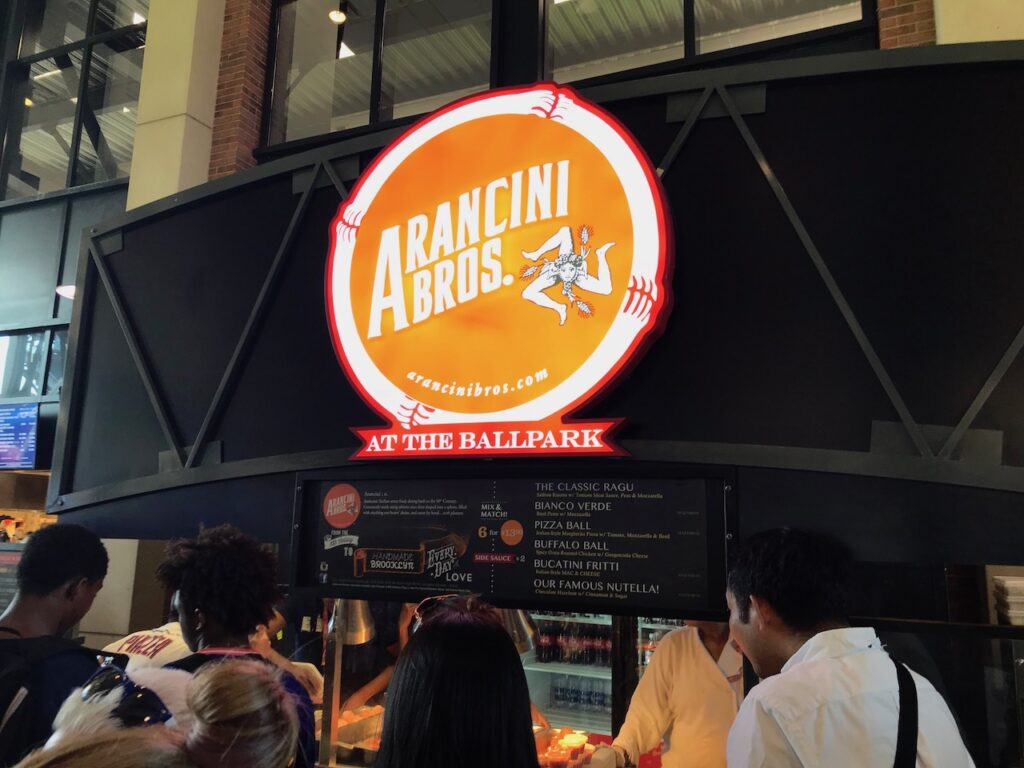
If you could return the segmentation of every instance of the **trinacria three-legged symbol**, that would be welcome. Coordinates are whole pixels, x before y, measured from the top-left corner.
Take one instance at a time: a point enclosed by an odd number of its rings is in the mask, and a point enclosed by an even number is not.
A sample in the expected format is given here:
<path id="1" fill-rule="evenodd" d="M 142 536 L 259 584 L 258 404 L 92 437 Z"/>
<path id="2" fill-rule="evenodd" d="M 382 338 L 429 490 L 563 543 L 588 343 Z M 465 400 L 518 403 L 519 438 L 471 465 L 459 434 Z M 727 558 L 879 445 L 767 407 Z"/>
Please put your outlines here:
<path id="1" fill-rule="evenodd" d="M 567 298 L 570 306 L 575 306 L 580 317 L 589 318 L 595 313 L 591 304 L 577 297 L 573 287 L 595 294 L 609 295 L 613 288 L 606 254 L 615 242 L 604 244 L 595 251 L 597 262 L 597 276 L 591 275 L 588 270 L 587 259 L 591 252 L 588 243 L 593 230 L 587 226 L 581 226 L 579 232 L 580 246 L 578 252 L 574 245 L 572 231 L 569 226 L 563 226 L 537 249 L 533 251 L 522 250 L 523 257 L 535 262 L 544 254 L 557 249 L 557 257 L 553 260 L 544 259 L 541 263 L 523 267 L 520 273 L 521 280 L 533 280 L 521 293 L 524 298 L 542 307 L 551 309 L 558 314 L 561 326 L 565 324 L 567 313 L 567 305 L 548 296 L 545 292 L 560 282 L 562 294 Z"/>

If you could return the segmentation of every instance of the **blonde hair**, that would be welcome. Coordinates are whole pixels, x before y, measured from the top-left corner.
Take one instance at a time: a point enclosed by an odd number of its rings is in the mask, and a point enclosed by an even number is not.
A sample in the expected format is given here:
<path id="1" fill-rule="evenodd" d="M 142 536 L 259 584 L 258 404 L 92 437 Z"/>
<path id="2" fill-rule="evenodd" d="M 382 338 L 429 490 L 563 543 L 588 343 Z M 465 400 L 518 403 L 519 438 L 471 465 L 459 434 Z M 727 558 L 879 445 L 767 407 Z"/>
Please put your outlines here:
<path id="1" fill-rule="evenodd" d="M 71 736 L 52 747 L 37 749 L 17 764 L 14 768 L 196 768 L 181 749 L 180 734 L 171 729 L 159 727 L 143 727 L 96 734 L 83 734 Z"/>
<path id="2" fill-rule="evenodd" d="M 298 717 L 294 700 L 282 684 L 280 671 L 265 662 L 253 660 L 229 660 L 223 662 L 206 664 L 197 671 L 189 687 L 188 703 L 195 720 L 185 742 L 185 752 L 198 766 L 236 766 L 247 768 L 284 768 L 290 764 L 295 754 L 298 735 Z"/>

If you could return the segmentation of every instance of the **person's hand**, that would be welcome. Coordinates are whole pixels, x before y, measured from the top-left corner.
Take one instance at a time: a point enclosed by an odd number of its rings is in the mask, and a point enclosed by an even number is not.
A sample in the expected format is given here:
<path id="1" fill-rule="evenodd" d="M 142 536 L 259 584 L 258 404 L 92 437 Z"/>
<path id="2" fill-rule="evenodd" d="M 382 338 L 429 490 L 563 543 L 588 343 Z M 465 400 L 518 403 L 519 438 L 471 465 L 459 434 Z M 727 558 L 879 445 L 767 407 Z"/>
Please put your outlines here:
<path id="1" fill-rule="evenodd" d="M 366 704 L 368 697 L 365 690 L 362 688 L 352 694 L 342 705 L 341 710 L 353 710 Z"/>
<path id="2" fill-rule="evenodd" d="M 544 728 L 550 728 L 550 723 L 543 713 L 539 709 L 532 701 L 530 702 L 532 722 Z"/>
<path id="3" fill-rule="evenodd" d="M 299 682 L 310 696 L 314 703 L 322 699 L 323 689 L 323 677 L 313 665 L 290 663 L 288 670 Z"/>
<path id="4" fill-rule="evenodd" d="M 598 745 L 593 755 L 591 761 L 592 768 L 624 768 L 626 763 L 624 750 L 604 744 Z"/>
<path id="5" fill-rule="evenodd" d="M 250 647 L 262 656 L 267 657 L 270 653 L 272 648 L 267 626 L 260 624 L 256 629 L 248 638 Z"/>

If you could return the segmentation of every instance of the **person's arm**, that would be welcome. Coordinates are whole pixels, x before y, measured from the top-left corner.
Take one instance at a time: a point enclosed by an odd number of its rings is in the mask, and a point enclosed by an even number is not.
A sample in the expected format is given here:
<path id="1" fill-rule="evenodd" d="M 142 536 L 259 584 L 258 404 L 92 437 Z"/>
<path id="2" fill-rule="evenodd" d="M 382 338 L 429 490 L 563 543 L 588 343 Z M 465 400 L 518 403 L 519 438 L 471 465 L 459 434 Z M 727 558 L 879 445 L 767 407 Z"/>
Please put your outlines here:
<path id="1" fill-rule="evenodd" d="M 752 695 L 745 699 L 729 732 L 727 743 L 727 768 L 802 768 L 803 764 L 791 745 L 778 721 L 759 699 Z"/>
<path id="2" fill-rule="evenodd" d="M 626 765 L 637 765 L 640 756 L 658 745 L 671 725 L 673 716 L 670 706 L 672 687 L 676 679 L 686 676 L 686 670 L 676 668 L 680 655 L 674 652 L 676 644 L 671 641 L 662 642 L 656 650 L 632 697 L 623 726 L 613 742 L 613 748 L 620 753 Z"/>
<path id="3" fill-rule="evenodd" d="M 341 710 L 347 710 L 354 709 L 365 704 L 372 698 L 385 690 L 390 682 L 394 672 L 394 664 L 387 667 L 375 677 L 352 694 L 342 705 Z"/>
<path id="4" fill-rule="evenodd" d="M 249 638 L 250 646 L 265 659 L 277 667 L 290 674 L 302 685 L 312 699 L 317 699 L 322 695 L 323 685 L 323 676 L 311 665 L 299 665 L 292 662 L 273 649 L 270 642 L 268 628 L 261 624 Z"/>

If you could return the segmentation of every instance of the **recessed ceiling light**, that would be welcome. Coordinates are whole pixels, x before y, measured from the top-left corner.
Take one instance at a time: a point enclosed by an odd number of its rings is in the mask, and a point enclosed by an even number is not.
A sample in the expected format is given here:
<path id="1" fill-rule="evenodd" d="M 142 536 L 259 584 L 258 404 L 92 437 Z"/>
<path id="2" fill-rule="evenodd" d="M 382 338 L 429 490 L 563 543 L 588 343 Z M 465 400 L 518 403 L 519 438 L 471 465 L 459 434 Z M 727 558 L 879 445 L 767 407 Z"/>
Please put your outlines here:
<path id="1" fill-rule="evenodd" d="M 559 4 L 569 1 L 567 0 L 554 0 L 554 4 Z"/>
<path id="2" fill-rule="evenodd" d="M 73 284 L 69 284 L 65 285 L 58 285 L 55 292 L 62 297 L 71 300 L 75 299 L 76 291 L 76 286 Z"/>
<path id="3" fill-rule="evenodd" d="M 340 10 L 331 10 L 328 15 L 330 20 L 337 25 L 341 25 L 346 21 L 347 17 L 346 13 Z"/>
<path id="4" fill-rule="evenodd" d="M 78 103 L 78 98 L 76 97 L 71 97 L 70 100 L 71 103 L 76 104 Z"/>
<path id="5" fill-rule="evenodd" d="M 60 74 L 61 69 L 54 69 L 32 76 L 32 79 L 38 81 Z"/>
<path id="6" fill-rule="evenodd" d="M 122 112 L 123 114 L 127 114 L 131 111 L 129 107 L 126 106 L 122 108 Z"/>
<path id="7" fill-rule="evenodd" d="M 355 56 L 355 53 L 346 43 L 342 42 L 339 47 L 338 56 L 339 59 Z"/>
<path id="8" fill-rule="evenodd" d="M 146 18 L 137 12 L 132 14 L 132 24 L 134 25 L 141 24 L 146 22 Z"/>
<path id="9" fill-rule="evenodd" d="M 24 105 L 28 107 L 30 107 L 34 106 L 34 101 L 30 98 L 26 97 L 24 100 Z"/>

